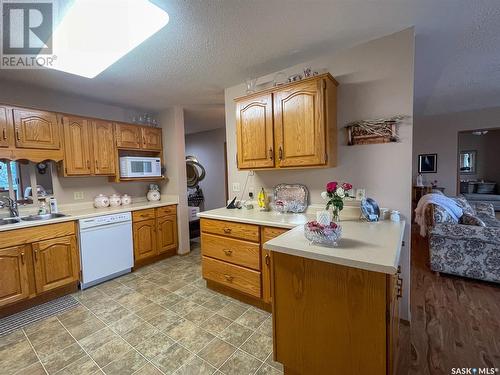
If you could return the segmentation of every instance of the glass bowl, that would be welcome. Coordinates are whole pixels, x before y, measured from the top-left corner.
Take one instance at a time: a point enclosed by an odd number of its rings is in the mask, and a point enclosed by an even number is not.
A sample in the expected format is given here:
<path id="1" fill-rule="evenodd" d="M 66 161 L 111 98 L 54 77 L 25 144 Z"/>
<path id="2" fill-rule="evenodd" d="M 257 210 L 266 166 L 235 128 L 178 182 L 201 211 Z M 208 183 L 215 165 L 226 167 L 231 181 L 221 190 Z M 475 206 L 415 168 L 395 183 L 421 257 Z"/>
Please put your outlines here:
<path id="1" fill-rule="evenodd" d="M 342 227 L 337 224 L 333 224 L 336 226 L 324 226 L 316 222 L 310 222 L 305 224 L 304 225 L 304 232 L 305 238 L 309 240 L 313 244 L 317 244 L 326 246 L 331 247 L 337 246 L 342 234 Z"/>

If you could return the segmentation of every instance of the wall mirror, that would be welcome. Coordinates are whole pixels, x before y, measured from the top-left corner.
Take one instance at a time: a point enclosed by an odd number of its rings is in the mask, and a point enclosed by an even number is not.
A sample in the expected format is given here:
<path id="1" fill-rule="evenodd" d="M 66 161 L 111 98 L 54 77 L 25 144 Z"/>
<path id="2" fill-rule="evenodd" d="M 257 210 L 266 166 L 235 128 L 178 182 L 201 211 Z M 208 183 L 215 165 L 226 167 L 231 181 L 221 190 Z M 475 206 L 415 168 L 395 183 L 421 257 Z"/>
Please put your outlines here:
<path id="1" fill-rule="evenodd" d="M 460 157 L 459 163 L 460 173 L 463 174 L 475 174 L 476 172 L 476 161 L 477 151 L 473 150 L 469 150 L 471 151 L 461 151 L 460 154 L 459 159 Z"/>
<path id="2" fill-rule="evenodd" d="M 34 202 L 32 190 L 36 189 L 36 193 L 37 197 L 49 196 L 53 195 L 52 172 L 52 162 L 36 163 L 29 162 L 25 163 L 14 161 L 0 161 L 0 197 L 11 197 L 21 204 L 30 204 Z"/>

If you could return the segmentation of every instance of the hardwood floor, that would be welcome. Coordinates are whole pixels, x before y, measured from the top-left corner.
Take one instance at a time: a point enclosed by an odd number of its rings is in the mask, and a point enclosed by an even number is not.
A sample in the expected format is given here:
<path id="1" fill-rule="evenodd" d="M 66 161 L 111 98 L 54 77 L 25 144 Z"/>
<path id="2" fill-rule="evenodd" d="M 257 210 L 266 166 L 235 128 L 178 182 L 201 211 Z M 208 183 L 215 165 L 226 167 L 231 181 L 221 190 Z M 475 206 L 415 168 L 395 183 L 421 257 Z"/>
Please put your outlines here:
<path id="1" fill-rule="evenodd" d="M 403 326 L 402 330 L 400 360 L 398 364 L 398 374 L 424 375 L 451 374 L 453 368 L 471 367 L 476 368 L 500 368 L 500 285 L 472 280 L 443 274 L 438 276 L 430 270 L 428 263 L 428 249 L 426 240 L 414 232 L 412 238 L 412 261 L 411 302 L 412 322 L 411 327 Z M 500 374 L 498 369 L 494 374 Z"/>

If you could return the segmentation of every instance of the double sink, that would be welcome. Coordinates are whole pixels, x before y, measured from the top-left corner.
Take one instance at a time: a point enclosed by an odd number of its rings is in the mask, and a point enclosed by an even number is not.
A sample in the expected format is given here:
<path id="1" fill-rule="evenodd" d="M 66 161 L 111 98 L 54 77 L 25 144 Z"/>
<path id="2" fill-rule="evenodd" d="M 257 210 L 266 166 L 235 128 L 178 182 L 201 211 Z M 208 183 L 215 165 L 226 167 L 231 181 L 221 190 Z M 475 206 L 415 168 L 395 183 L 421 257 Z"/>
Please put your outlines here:
<path id="1" fill-rule="evenodd" d="M 32 215 L 21 217 L 9 217 L 1 219 L 0 220 L 0 226 L 19 223 L 24 221 L 27 222 L 40 221 L 44 221 L 59 218 L 66 217 L 67 215 L 60 213 L 51 213 L 53 214 L 36 215 Z"/>

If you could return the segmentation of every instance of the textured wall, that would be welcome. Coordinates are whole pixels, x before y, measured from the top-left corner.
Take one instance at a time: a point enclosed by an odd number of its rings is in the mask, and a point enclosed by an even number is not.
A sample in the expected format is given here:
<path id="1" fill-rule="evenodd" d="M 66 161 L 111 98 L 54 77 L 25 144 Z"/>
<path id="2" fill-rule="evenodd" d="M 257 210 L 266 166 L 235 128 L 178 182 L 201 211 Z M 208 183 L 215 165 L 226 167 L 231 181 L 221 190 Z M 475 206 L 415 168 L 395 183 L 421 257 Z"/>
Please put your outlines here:
<path id="1" fill-rule="evenodd" d="M 249 185 L 256 190 L 262 186 L 270 191 L 274 185 L 282 182 L 306 184 L 310 190 L 312 203 L 323 203 L 319 193 L 324 190 L 326 182 L 333 180 L 350 181 L 356 188 L 365 188 L 367 195 L 376 199 L 382 206 L 400 210 L 407 222 L 406 238 L 401 261 L 406 285 L 402 311 L 402 317 L 409 318 L 409 234 L 410 214 L 412 139 L 413 89 L 414 33 L 412 28 L 398 33 L 360 45 L 348 50 L 331 53 L 325 53 L 323 57 L 286 69 L 286 75 L 301 72 L 304 67 L 310 66 L 314 69 L 326 68 L 339 82 L 338 93 L 338 167 L 327 169 L 257 171 L 254 176 L 249 178 Z M 397 143 L 356 146 L 347 146 L 343 127 L 350 121 L 391 116 L 397 114 L 408 115 L 409 119 L 399 128 L 401 141 Z M 235 162 L 236 144 L 235 113 L 234 98 L 245 95 L 245 85 L 241 84 L 226 89 L 226 128 L 228 147 L 229 179 L 229 188 L 235 182 L 239 182 L 242 189 L 249 172 L 238 172 Z M 273 80 L 275 73 L 258 79 L 259 84 Z"/>

